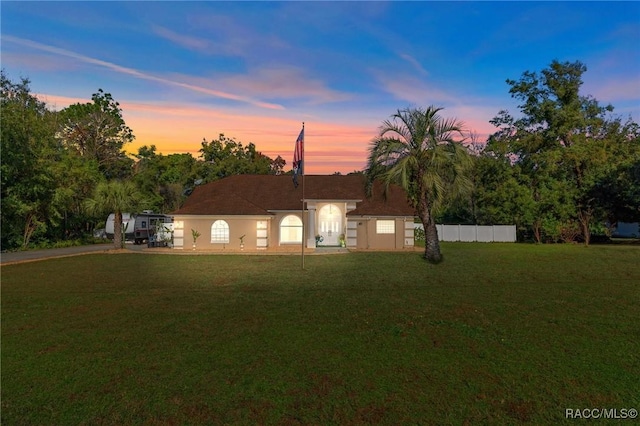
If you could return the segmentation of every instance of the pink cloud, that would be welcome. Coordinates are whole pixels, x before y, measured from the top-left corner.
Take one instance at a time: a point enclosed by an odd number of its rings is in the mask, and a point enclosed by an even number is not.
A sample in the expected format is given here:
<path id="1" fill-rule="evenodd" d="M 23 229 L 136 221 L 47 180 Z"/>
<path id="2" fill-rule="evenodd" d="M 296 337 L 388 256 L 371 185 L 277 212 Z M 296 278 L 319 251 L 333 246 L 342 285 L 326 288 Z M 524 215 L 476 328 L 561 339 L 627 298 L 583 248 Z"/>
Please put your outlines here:
<path id="1" fill-rule="evenodd" d="M 444 117 L 456 118 L 463 122 L 465 131 L 467 134 L 471 132 L 475 133 L 482 142 L 486 141 L 489 136 L 496 132 L 497 128 L 488 122 L 495 117 L 502 108 L 496 106 L 474 105 L 470 105 L 459 104 L 444 109 L 441 113 Z"/>
<path id="2" fill-rule="evenodd" d="M 193 37 L 180 34 L 166 28 L 157 25 L 152 27 L 152 31 L 157 35 L 170 41 L 178 45 L 194 50 L 204 50 L 208 48 L 210 44 L 207 40 L 200 38 Z"/>
<path id="3" fill-rule="evenodd" d="M 61 56 L 72 58 L 81 62 L 100 66 L 116 72 L 128 75 L 142 79 L 189 90 L 220 98 L 233 100 L 253 105 L 261 108 L 272 109 L 284 109 L 281 105 L 261 101 L 248 97 L 221 91 L 206 87 L 186 83 L 155 76 L 141 71 L 83 55 L 63 49 L 16 37 L 10 36 L 3 36 L 3 40 Z"/>
<path id="4" fill-rule="evenodd" d="M 640 100 L 640 75 L 633 75 L 616 78 L 609 79 L 604 82 L 598 82 L 598 84 L 585 82 L 585 91 L 603 103 L 613 103 L 617 100 L 624 101 L 636 101 Z"/>
<path id="5" fill-rule="evenodd" d="M 6 50 L 2 52 L 2 62 L 5 64 L 11 64 L 13 68 L 26 69 L 33 71 L 55 72 L 56 71 L 67 71 L 78 68 L 72 64 L 61 61 L 52 55 L 33 54 L 22 52 L 18 53 L 12 52 L 7 52 Z"/>
<path id="6" fill-rule="evenodd" d="M 640 71 L 637 51 L 630 51 L 626 49 L 620 48 L 606 52 L 593 60 L 593 66 L 587 63 L 587 71 L 583 77 L 584 84 L 581 90 L 581 94 L 594 96 L 602 105 L 611 103 L 616 108 L 615 112 L 627 112 L 633 114 L 636 120 L 640 115 Z M 638 38 L 630 36 L 638 33 L 639 27 L 621 27 L 612 37 L 620 37 L 632 40 Z M 618 108 L 622 103 L 623 109 Z"/>
<path id="7" fill-rule="evenodd" d="M 189 36 L 157 26 L 153 28 L 155 34 L 176 44 L 201 53 L 233 56 L 250 61 L 258 54 L 257 48 L 261 51 L 268 50 L 273 52 L 285 50 L 291 48 L 287 43 L 274 34 L 265 35 L 257 32 L 243 21 L 220 13 L 206 13 L 189 16 L 190 29 L 199 33 L 198 37 Z"/>
<path id="8" fill-rule="evenodd" d="M 412 56 L 404 53 L 399 54 L 399 56 L 403 59 L 409 63 L 421 74 L 426 76 L 428 73 L 419 62 L 419 61 Z"/>
<path id="9" fill-rule="evenodd" d="M 244 74 L 199 77 L 181 74 L 171 75 L 172 79 L 182 81 L 200 87 L 210 87 L 215 86 L 224 87 L 231 92 L 247 96 L 252 96 L 264 99 L 297 100 L 303 99 L 308 105 L 315 105 L 327 103 L 348 101 L 353 98 L 353 95 L 331 89 L 321 80 L 305 74 L 302 68 L 285 66 L 273 66 L 250 69 Z"/>
<path id="10" fill-rule="evenodd" d="M 71 97 L 54 95 L 46 94 L 35 94 L 37 98 L 41 101 L 46 103 L 49 108 L 54 110 L 59 111 L 73 104 L 80 103 L 86 103 L 91 102 L 91 99 Z"/>
<path id="11" fill-rule="evenodd" d="M 224 87 L 228 87 L 237 92 L 244 93 L 256 93 L 259 97 L 268 98 L 286 99 L 297 98 L 309 98 L 314 104 L 329 102 L 345 101 L 351 99 L 350 95 L 329 89 L 321 80 L 305 75 L 302 69 L 295 67 L 281 66 L 277 67 L 263 67 L 252 70 L 246 75 L 225 77 L 220 80 Z"/>
<path id="12" fill-rule="evenodd" d="M 373 72 L 382 89 L 386 91 L 398 99 L 409 102 L 416 105 L 423 105 L 427 99 L 430 103 L 440 104 L 444 103 L 448 104 L 455 103 L 459 100 L 456 97 L 429 85 L 422 79 L 408 74 L 400 75 L 397 73 L 391 75 L 377 71 Z"/>

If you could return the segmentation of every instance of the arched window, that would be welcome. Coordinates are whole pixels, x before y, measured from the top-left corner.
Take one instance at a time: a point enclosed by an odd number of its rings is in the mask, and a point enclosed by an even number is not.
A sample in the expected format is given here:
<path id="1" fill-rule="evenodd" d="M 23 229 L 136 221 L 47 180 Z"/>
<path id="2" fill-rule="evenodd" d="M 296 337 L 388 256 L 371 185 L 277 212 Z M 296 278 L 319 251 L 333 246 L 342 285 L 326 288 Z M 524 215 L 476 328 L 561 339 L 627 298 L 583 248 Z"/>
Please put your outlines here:
<path id="1" fill-rule="evenodd" d="M 229 227 L 226 221 L 222 220 L 217 220 L 212 224 L 211 229 L 211 243 L 229 243 Z"/>
<path id="2" fill-rule="evenodd" d="M 302 227 L 303 225 L 301 220 L 298 216 L 294 215 L 288 215 L 283 218 L 280 224 L 280 243 L 302 243 Z"/>

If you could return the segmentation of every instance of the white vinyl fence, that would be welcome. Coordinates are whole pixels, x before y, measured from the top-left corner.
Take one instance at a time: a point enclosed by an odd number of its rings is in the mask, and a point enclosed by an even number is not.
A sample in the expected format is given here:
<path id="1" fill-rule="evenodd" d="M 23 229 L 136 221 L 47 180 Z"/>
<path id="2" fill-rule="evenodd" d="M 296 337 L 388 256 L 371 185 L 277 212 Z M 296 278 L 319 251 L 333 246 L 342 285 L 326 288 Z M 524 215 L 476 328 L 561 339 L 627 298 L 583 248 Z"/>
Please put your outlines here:
<path id="1" fill-rule="evenodd" d="M 436 225 L 440 241 L 455 242 L 516 242 L 516 225 L 495 225 L 491 226 L 469 225 L 448 225 L 438 224 Z M 422 223 L 414 223 L 415 229 L 423 229 Z"/>

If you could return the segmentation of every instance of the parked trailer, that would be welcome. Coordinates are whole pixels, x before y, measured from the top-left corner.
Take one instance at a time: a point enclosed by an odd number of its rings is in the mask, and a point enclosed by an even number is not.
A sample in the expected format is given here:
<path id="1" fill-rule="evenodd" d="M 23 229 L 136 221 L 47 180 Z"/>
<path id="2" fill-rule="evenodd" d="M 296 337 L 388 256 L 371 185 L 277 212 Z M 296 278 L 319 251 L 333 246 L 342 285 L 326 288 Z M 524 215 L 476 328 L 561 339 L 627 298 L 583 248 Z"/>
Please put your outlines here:
<path id="1" fill-rule="evenodd" d="M 129 213 L 122 213 L 123 228 L 125 235 L 125 241 L 133 241 L 135 237 L 134 230 L 133 222 L 135 221 L 135 216 Z M 107 238 L 113 240 L 114 238 L 114 226 L 115 214 L 113 213 L 108 216 L 105 227 L 105 234 Z"/>
<path id="2" fill-rule="evenodd" d="M 151 236 L 155 234 L 159 224 L 170 224 L 173 220 L 171 216 L 150 212 L 152 211 L 144 211 L 138 214 L 123 213 L 123 227 L 125 230 L 125 241 L 132 241 L 136 244 L 142 244 L 149 241 Z M 113 239 L 114 229 L 114 220 L 115 214 L 111 213 L 108 217 L 105 230 L 108 238 Z"/>
<path id="3" fill-rule="evenodd" d="M 166 215 L 154 213 L 150 211 L 143 211 L 143 213 L 136 215 L 134 231 L 134 240 L 135 244 L 142 244 L 150 241 L 150 238 L 156 233 L 158 228 L 165 224 L 173 223 L 172 217 Z"/>

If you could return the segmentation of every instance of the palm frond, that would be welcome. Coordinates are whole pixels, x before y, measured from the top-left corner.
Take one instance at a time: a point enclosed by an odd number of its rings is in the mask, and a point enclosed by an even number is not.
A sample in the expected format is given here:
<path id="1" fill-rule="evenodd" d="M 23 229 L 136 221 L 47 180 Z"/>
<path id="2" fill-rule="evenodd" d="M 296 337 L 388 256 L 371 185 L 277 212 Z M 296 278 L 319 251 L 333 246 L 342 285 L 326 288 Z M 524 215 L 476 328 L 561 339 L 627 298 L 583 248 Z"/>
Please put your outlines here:
<path id="1" fill-rule="evenodd" d="M 429 204 L 437 208 L 444 203 L 448 195 L 463 193 L 468 186 L 465 176 L 467 171 L 465 151 L 459 142 L 464 139 L 462 122 L 452 118 L 444 118 L 439 115 L 442 108 L 430 106 L 425 109 L 419 108 L 399 110 L 388 120 L 384 121 L 379 134 L 370 144 L 367 166 L 367 172 L 369 189 L 374 179 L 381 179 L 387 187 L 392 183 L 398 184 L 406 190 L 412 199 L 428 198 Z M 423 194 L 414 193 L 418 188 L 422 188 Z"/>

